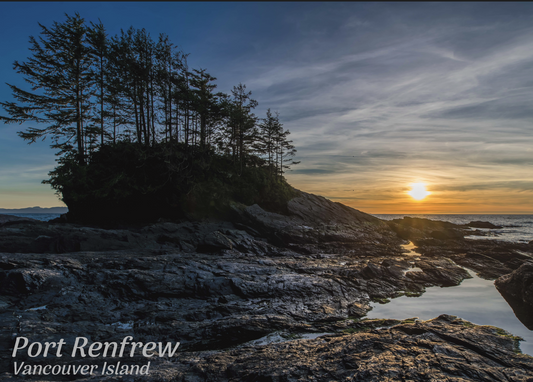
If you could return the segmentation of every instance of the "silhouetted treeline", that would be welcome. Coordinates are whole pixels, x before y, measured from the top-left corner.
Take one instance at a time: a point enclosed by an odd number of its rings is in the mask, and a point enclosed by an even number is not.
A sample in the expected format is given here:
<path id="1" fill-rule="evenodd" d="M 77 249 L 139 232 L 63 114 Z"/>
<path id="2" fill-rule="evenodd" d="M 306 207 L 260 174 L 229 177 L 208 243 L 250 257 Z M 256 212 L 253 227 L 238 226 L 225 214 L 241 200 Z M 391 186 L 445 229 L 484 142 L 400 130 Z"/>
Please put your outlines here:
<path id="1" fill-rule="evenodd" d="M 279 116 L 268 111 L 265 119 L 260 119 L 252 112 L 258 104 L 243 84 L 236 85 L 229 95 L 216 91 L 215 78 L 204 69 L 190 69 L 187 63 L 187 55 L 175 46 L 167 35 L 161 34 L 154 40 L 146 30 L 131 28 L 115 36 L 109 36 L 103 24 L 85 23 L 78 13 L 61 23 L 56 22 L 50 27 L 42 26 L 39 38 L 30 37 L 31 57 L 24 62 L 15 62 L 14 67 L 31 86 L 31 91 L 9 85 L 17 102 L 0 102 L 9 115 L 0 117 L 6 123 L 36 122 L 36 126 L 18 134 L 30 143 L 48 136 L 53 140 L 52 147 L 59 149 L 58 155 L 75 159 L 79 165 L 88 164 L 94 152 L 106 145 L 115 145 L 120 142 L 128 142 L 148 147 L 166 143 L 183 143 L 177 146 L 185 150 L 193 146 L 212 149 L 214 153 L 228 157 L 241 168 L 248 166 L 266 166 L 271 174 L 279 176 L 292 164 L 296 150 L 288 138 L 289 131 L 283 129 Z"/>

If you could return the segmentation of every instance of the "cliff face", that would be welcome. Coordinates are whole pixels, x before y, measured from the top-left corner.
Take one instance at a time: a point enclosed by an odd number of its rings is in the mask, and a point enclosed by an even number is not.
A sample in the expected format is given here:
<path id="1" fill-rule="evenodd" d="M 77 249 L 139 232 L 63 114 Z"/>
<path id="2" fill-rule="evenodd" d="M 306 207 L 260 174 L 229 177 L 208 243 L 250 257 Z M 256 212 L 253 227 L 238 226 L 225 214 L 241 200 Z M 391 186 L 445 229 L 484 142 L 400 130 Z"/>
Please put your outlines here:
<path id="1" fill-rule="evenodd" d="M 154 360 L 150 380 L 300 380 L 312 377 L 325 381 L 350 377 L 356 380 L 410 379 L 414 380 L 466 378 L 495 381 L 533 375 L 531 360 L 512 351 L 516 340 L 450 317 L 426 323 L 401 322 L 392 320 L 361 321 L 372 300 L 382 300 L 407 293 L 420 294 L 429 286 L 456 285 L 469 276 L 451 257 L 495 269 L 510 265 L 499 261 L 497 255 L 477 258 L 464 253 L 466 246 L 476 247 L 462 238 L 449 240 L 426 237 L 420 241 L 424 256 L 407 253 L 399 244 L 403 242 L 385 221 L 314 195 L 303 193 L 289 202 L 287 215 L 267 212 L 257 206 L 234 205 L 230 221 L 162 222 L 132 229 L 106 229 L 67 224 L 20 221 L 6 222 L 0 226 L 0 340 L 0 365 L 3 380 L 13 379 L 11 350 L 15 336 L 23 336 L 42 342 L 85 336 L 92 341 L 119 341 L 129 334 L 141 342 L 175 341 L 181 343 L 179 356 L 173 361 Z M 267 335 L 277 335 L 288 341 L 263 347 L 248 343 Z M 320 333 L 332 334 L 315 340 L 293 340 L 299 336 Z M 17 360 L 32 363 L 44 360 L 37 358 Z M 236 346 L 247 346 L 234 350 L 225 350 Z M 99 380 L 113 380 L 103 375 Z M 515 256 L 516 265 L 523 260 Z M 138 355 L 134 362 L 145 359 Z"/>

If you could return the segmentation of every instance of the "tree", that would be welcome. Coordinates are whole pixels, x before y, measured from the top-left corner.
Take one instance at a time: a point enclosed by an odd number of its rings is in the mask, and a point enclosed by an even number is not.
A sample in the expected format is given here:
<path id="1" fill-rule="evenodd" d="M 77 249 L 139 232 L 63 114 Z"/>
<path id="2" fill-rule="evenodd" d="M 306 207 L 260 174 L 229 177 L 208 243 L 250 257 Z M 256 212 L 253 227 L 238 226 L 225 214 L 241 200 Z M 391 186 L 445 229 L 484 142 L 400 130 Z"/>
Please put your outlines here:
<path id="1" fill-rule="evenodd" d="M 256 118 L 252 111 L 259 103 L 251 98 L 251 91 L 246 92 L 246 85 L 240 84 L 232 89 L 232 94 L 233 98 L 229 104 L 227 104 L 229 114 L 228 131 L 230 138 L 229 140 L 232 151 L 234 162 L 239 161 L 242 168 L 245 163 L 246 156 L 256 137 L 257 133 L 255 126 L 256 122 Z"/>
<path id="2" fill-rule="evenodd" d="M 173 44 L 169 41 L 169 37 L 161 33 L 155 49 L 156 61 L 156 77 L 157 93 L 161 99 L 163 104 L 162 108 L 163 114 L 163 119 L 165 138 L 171 142 L 173 138 L 172 119 L 173 115 L 172 110 L 172 97 L 173 83 L 172 79 L 175 72 L 173 65 L 173 61 L 172 52 Z"/>
<path id="3" fill-rule="evenodd" d="M 259 137 L 255 147 L 257 152 L 262 155 L 266 155 L 266 159 L 270 174 L 274 175 L 274 170 L 276 167 L 277 162 L 274 160 L 276 151 L 276 138 L 280 133 L 282 126 L 279 121 L 279 115 L 277 112 L 274 116 L 269 108 L 266 114 L 266 116 L 259 125 Z"/>
<path id="4" fill-rule="evenodd" d="M 215 93 L 215 78 L 202 69 L 188 69 L 187 54 L 177 50 L 166 35 L 161 35 L 156 44 L 144 29 L 129 29 L 109 38 L 102 23 L 86 25 L 81 17 L 77 14 L 60 23 L 54 22 L 50 28 L 41 25 L 41 34 L 38 38 L 30 37 L 31 57 L 24 63 L 15 62 L 14 67 L 32 87 L 29 91 L 9 84 L 16 102 L 0 102 L 8 116 L 0 116 L 0 120 L 9 123 L 36 123 L 18 134 L 31 143 L 40 138 L 52 137 L 52 147 L 59 149 L 58 166 L 49 173 L 50 179 L 43 182 L 51 185 L 63 198 L 71 210 L 80 209 L 87 213 L 101 204 L 112 211 L 114 202 L 130 206 L 131 202 L 119 200 L 128 195 L 136 195 L 131 201 L 155 200 L 160 212 L 170 204 L 208 201 L 211 193 L 226 195 L 211 201 L 233 199 L 248 203 L 259 201 L 278 208 L 292 194 L 283 177 L 284 170 L 297 163 L 292 159 L 296 151 L 279 121 L 279 114 L 269 111 L 260 125 L 252 111 L 258 104 L 243 84 L 234 87 L 231 94 Z M 110 204 L 104 200 L 114 192 L 120 182 L 123 192 Z M 128 180 L 122 176 L 125 171 L 131 171 L 132 177 Z"/>
<path id="5" fill-rule="evenodd" d="M 104 145 L 105 126 L 105 112 L 104 108 L 106 96 L 105 97 L 106 88 L 106 84 L 109 79 L 108 71 L 107 56 L 108 43 L 104 25 L 100 22 L 97 24 L 91 23 L 91 27 L 88 31 L 88 41 L 90 48 L 90 52 L 94 58 L 94 64 L 92 70 L 92 76 L 97 80 L 97 98 L 99 109 L 96 113 L 97 117 L 93 119 L 99 125 L 100 145 Z"/>
<path id="6" fill-rule="evenodd" d="M 280 171 L 280 176 L 283 176 L 285 170 L 289 170 L 292 165 L 296 165 L 300 163 L 300 161 L 294 161 L 294 157 L 297 151 L 295 147 L 292 143 L 294 141 L 285 139 L 281 141 L 280 152 L 280 163 L 279 167 Z M 286 135 L 290 134 L 289 130 L 285 130 Z"/>
<path id="7" fill-rule="evenodd" d="M 217 85 L 210 83 L 217 79 L 206 72 L 206 69 L 193 69 L 190 83 L 195 88 L 192 92 L 193 96 L 193 104 L 200 117 L 200 146 L 204 147 L 207 143 L 208 131 L 208 122 L 216 109 L 216 96 L 213 92 Z"/>
<path id="8" fill-rule="evenodd" d="M 30 37 L 31 50 L 33 54 L 26 63 L 15 61 L 14 68 L 31 86 L 31 92 L 21 89 L 13 85 L 9 85 L 17 102 L 0 102 L 10 117 L 0 116 L 0 120 L 6 123 L 23 123 L 29 121 L 49 126 L 43 128 L 31 127 L 17 134 L 30 143 L 50 135 L 53 141 L 52 147 L 60 149 L 59 155 L 67 153 L 76 155 L 79 164 L 85 164 L 84 131 L 89 103 L 92 81 L 90 68 L 92 63 L 92 56 L 86 44 L 87 29 L 82 18 L 76 13 L 74 17 L 66 15 L 67 19 L 64 23 L 54 23 L 51 29 L 39 24 L 42 30 L 39 38 Z"/>

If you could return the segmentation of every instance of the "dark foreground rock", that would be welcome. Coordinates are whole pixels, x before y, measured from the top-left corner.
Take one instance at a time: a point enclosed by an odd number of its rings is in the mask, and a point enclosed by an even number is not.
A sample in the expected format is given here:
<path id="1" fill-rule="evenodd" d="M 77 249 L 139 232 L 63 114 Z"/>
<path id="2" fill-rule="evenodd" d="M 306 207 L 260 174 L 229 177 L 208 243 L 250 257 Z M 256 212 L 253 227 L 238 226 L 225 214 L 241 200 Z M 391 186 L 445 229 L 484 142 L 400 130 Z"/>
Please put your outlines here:
<path id="1" fill-rule="evenodd" d="M 529 262 L 522 265 L 512 273 L 502 276 L 495 281 L 495 286 L 513 309 L 516 315 L 524 324 L 528 329 L 533 330 L 533 262 Z"/>
<path id="2" fill-rule="evenodd" d="M 477 326 L 453 316 L 442 315 L 435 319 L 422 322 L 405 322 L 386 328 L 377 329 L 363 328 L 356 334 L 345 333 L 321 336 L 315 339 L 289 341 L 260 346 L 243 345 L 234 349 L 222 351 L 183 352 L 172 358 L 151 358 L 150 373 L 145 376 L 109 376 L 96 374 L 90 378 L 80 378 L 79 381 L 180 381 L 184 382 L 201 381 L 327 381 L 462 381 L 533 381 L 533 358 L 516 352 L 517 339 L 501 329 L 488 326 Z M 146 358 L 137 357 L 124 362 L 131 365 L 147 365 Z M 16 380 L 12 375 L 6 374 L 4 380 Z M 108 359 L 108 363 L 116 363 L 119 358 Z M 100 363 L 98 370 L 103 369 Z"/>
<path id="3" fill-rule="evenodd" d="M 508 345 L 515 342 L 494 329 L 472 327 L 452 318 L 443 318 L 428 323 L 406 324 L 374 332 L 361 319 L 370 308 L 370 303 L 404 295 L 420 295 L 429 286 L 455 286 L 470 275 L 460 264 L 497 276 L 519 268 L 529 257 L 510 245 L 482 243 L 465 239 L 460 227 L 429 223 L 392 226 L 374 217 L 313 195 L 303 193 L 288 204 L 288 215 L 270 213 L 257 206 L 234 206 L 231 221 L 164 222 L 136 228 L 106 229 L 69 224 L 21 221 L 0 225 L 0 372 L 6 380 L 13 377 L 13 360 L 11 353 L 15 339 L 22 336 L 42 343 L 65 339 L 70 345 L 77 336 L 85 336 L 90 342 L 119 341 L 129 335 L 142 343 L 163 341 L 181 342 L 177 360 L 154 360 L 151 380 L 265 380 L 345 380 L 349 377 L 355 380 L 409 380 L 440 380 L 442 376 L 475 380 L 517 380 L 531 372 L 529 358 L 514 354 Z M 287 338 L 324 333 L 333 335 L 309 341 L 292 341 L 265 347 L 245 344 L 276 332 Z M 406 238 L 416 243 L 419 253 L 408 252 L 400 245 Z M 25 361 L 44 362 L 39 357 Z M 397 235 L 403 228 L 407 236 Z"/>
<path id="4" fill-rule="evenodd" d="M 302 381 L 306 380 L 325 381 L 492 381 L 531 381 L 533 377 L 533 358 L 515 353 L 515 339 L 497 328 L 476 326 L 452 316 L 441 316 L 430 321 L 396 325 L 388 329 L 374 330 L 355 334 L 323 337 L 313 340 L 300 340 L 254 348 L 245 347 L 231 351 L 209 354 L 186 355 L 176 362 L 176 366 L 157 373 L 161 380 L 194 381 Z"/>

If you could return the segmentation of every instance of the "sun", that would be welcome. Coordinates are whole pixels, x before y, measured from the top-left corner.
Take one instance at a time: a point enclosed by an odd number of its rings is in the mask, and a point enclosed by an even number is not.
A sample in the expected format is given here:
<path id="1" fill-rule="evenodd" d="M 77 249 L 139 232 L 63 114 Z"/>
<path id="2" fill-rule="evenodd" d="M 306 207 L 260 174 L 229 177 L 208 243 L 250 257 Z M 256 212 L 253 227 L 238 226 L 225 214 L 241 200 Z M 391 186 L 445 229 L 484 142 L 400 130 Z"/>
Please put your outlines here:
<path id="1" fill-rule="evenodd" d="M 423 183 L 414 183 L 412 184 L 411 185 L 411 191 L 407 192 L 410 196 L 416 200 L 421 200 L 425 198 L 427 196 L 431 194 L 432 193 L 426 190 L 426 185 Z"/>

